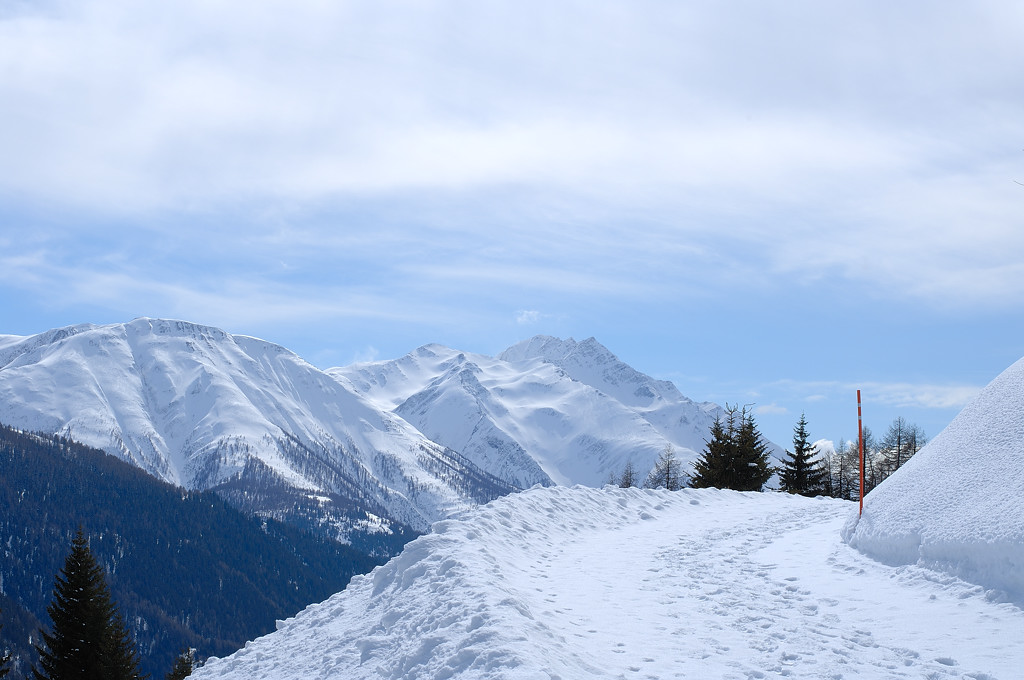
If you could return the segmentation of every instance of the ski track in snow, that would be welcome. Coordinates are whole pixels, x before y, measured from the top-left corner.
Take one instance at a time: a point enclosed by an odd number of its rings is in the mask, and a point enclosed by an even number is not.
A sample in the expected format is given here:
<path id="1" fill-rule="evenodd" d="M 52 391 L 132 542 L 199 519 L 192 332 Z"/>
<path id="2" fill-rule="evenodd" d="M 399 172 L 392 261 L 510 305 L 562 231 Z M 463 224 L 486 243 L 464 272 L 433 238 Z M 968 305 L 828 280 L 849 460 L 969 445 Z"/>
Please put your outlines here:
<path id="1" fill-rule="evenodd" d="M 279 625 L 279 630 L 225 659 L 212 660 L 195 674 L 196 678 L 543 678 L 930 678 L 1013 679 L 1024 669 L 1024 612 L 1012 605 L 989 601 L 983 589 L 917 566 L 889 567 L 865 557 L 840 541 L 839 531 L 855 506 L 845 501 L 703 490 L 673 492 L 553 487 L 516 494 L 436 525 L 433 533 L 409 544 L 403 554 L 366 576 L 355 578 L 347 590 Z"/>

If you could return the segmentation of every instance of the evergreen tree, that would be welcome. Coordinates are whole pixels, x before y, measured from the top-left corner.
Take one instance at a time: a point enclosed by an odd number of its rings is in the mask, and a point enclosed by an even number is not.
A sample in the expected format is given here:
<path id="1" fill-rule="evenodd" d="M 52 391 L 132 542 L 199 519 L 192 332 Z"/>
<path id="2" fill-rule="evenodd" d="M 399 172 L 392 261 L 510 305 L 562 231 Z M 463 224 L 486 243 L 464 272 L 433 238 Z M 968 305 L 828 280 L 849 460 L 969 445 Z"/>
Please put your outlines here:
<path id="1" fill-rule="evenodd" d="M 200 665 L 196 659 L 196 649 L 188 649 L 180 654 L 176 660 L 172 670 L 165 675 L 165 680 L 182 680 L 187 677 Z"/>
<path id="2" fill-rule="evenodd" d="M 738 457 L 737 470 L 737 485 L 729 488 L 741 491 L 760 491 L 775 472 L 770 463 L 767 445 L 758 430 L 752 413 L 745 406 L 741 414 L 741 420 L 736 439 L 736 449 Z"/>
<path id="3" fill-rule="evenodd" d="M 815 449 L 809 442 L 806 427 L 806 417 L 803 413 L 797 425 L 794 429 L 793 452 L 787 451 L 786 456 L 783 460 L 783 465 L 779 472 L 781 491 L 807 496 L 813 496 L 825 493 L 827 484 L 826 471 L 814 459 Z"/>
<path id="4" fill-rule="evenodd" d="M 627 488 L 636 486 L 637 482 L 635 468 L 631 460 L 628 460 L 624 468 L 621 476 L 617 484 L 622 488 Z"/>
<path id="5" fill-rule="evenodd" d="M 39 668 L 31 670 L 36 680 L 134 680 L 141 677 L 137 669 L 137 657 L 123 621 L 110 597 L 103 570 L 94 559 L 83 531 L 79 528 L 60 574 L 56 577 L 52 603 L 46 608 L 53 624 L 51 632 L 40 631 L 44 645 L 35 647 L 39 654 Z"/>
<path id="6" fill-rule="evenodd" d="M 721 418 L 717 418 L 710 431 L 710 439 L 706 441 L 706 447 L 700 458 L 694 464 L 694 474 L 691 480 L 691 485 L 695 488 L 729 488 L 734 476 L 733 470 L 735 455 L 733 438 L 735 433 L 735 409 L 727 409 L 726 421 L 723 423 Z"/>
<path id="7" fill-rule="evenodd" d="M 683 482 L 680 464 L 671 445 L 667 445 L 659 457 L 644 483 L 644 488 L 663 488 L 673 492 L 683 487 Z"/>
<path id="8" fill-rule="evenodd" d="M 713 425 L 703 453 L 695 463 L 691 485 L 696 488 L 706 488 L 711 487 L 744 491 L 760 491 L 773 473 L 769 460 L 766 445 L 757 429 L 752 413 L 745 406 L 741 411 L 736 407 L 726 407 L 726 421 L 718 419 Z"/>
<path id="9" fill-rule="evenodd" d="M 130 634 L 121 613 L 115 609 L 114 615 L 110 622 L 110 627 L 105 646 L 105 653 L 107 660 L 107 677 L 113 679 L 132 680 L 143 677 L 139 670 L 139 658 L 134 639 Z"/>

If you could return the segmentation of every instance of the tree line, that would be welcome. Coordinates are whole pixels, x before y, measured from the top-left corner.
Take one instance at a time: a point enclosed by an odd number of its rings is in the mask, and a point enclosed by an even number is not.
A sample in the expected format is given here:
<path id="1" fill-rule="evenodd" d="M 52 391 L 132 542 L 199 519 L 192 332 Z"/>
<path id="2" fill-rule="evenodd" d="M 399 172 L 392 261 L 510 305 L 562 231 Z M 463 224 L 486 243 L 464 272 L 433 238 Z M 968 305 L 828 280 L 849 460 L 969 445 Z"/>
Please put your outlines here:
<path id="1" fill-rule="evenodd" d="M 869 492 L 900 468 L 926 444 L 928 439 L 923 430 L 915 424 L 909 423 L 901 416 L 895 418 L 879 440 L 866 425 L 861 431 L 864 449 L 864 481 L 865 493 Z M 826 472 L 824 495 L 847 499 L 856 499 L 859 495 L 860 482 L 859 455 L 859 441 L 840 439 L 832 451 L 819 452 L 818 463 Z"/>
<path id="2" fill-rule="evenodd" d="M 834 450 L 820 450 L 809 439 L 806 416 L 802 414 L 794 429 L 792 450 L 786 450 L 780 465 L 772 465 L 766 443 L 758 430 L 751 408 L 727 405 L 724 417 L 718 418 L 712 426 L 704 450 L 688 472 L 668 445 L 642 483 L 632 461 L 628 461 L 619 477 L 611 476 L 609 483 L 622 487 L 638 486 L 674 490 L 682 488 L 718 488 L 745 491 L 761 491 L 774 474 L 778 474 L 779 491 L 809 496 L 821 495 L 854 500 L 859 494 L 860 474 L 858 442 L 841 440 Z M 897 416 L 879 441 L 868 427 L 863 428 L 865 459 L 865 493 L 873 489 L 903 465 L 927 443 L 927 437 L 921 428 Z"/>

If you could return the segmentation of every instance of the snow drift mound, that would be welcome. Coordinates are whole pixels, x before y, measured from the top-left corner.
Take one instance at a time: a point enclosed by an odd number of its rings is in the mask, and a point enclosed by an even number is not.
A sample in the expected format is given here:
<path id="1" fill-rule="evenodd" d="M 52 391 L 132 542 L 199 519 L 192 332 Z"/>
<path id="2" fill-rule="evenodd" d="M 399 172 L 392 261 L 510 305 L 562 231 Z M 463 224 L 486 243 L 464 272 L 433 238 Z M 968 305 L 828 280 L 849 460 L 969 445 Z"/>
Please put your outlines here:
<path id="1" fill-rule="evenodd" d="M 842 531 L 845 539 L 861 552 L 892 565 L 919 563 L 1004 594 L 1018 605 L 1024 603 L 1024 506 L 1020 505 L 1024 489 L 1024 359 L 1019 360 L 995 379 L 940 434 L 900 469 L 866 497 L 863 516 L 851 518 Z"/>
<path id="2" fill-rule="evenodd" d="M 254 641 L 228 658 L 212 659 L 191 677 L 225 680 L 332 678 L 390 680 L 411 678 L 513 680 L 541 678 L 616 678 L 643 665 L 651 677 L 668 677 L 686 668 L 688 677 L 721 677 L 720 666 L 709 666 L 698 629 L 696 606 L 709 604 L 709 592 L 722 593 L 723 583 L 690 583 L 691 573 L 721 577 L 723 557 L 710 547 L 740 527 L 752 527 L 753 537 L 743 532 L 736 541 L 752 551 L 762 546 L 761 535 L 774 535 L 797 521 L 835 517 L 841 523 L 848 502 L 706 489 L 677 492 L 560 486 L 538 487 L 500 499 L 433 526 L 433 532 L 406 545 L 404 552 L 368 575 L 354 577 L 347 589 L 279 624 L 276 632 Z M 760 593 L 765 587 L 759 578 L 750 577 Z M 766 633 L 759 627 L 751 635 L 759 641 Z M 752 669 L 763 661 L 741 662 Z M 758 602 L 753 592 L 743 599 Z M 726 569 L 725 580 L 736 576 Z M 681 603 L 679 597 L 697 598 Z"/>

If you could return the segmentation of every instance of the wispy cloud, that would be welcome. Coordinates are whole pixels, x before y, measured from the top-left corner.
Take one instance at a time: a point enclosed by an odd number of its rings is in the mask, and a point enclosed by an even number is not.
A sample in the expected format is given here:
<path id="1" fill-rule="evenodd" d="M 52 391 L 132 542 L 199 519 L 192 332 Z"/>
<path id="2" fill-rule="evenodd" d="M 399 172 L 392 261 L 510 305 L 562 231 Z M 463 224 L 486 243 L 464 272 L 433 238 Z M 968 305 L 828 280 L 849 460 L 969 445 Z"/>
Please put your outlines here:
<path id="1" fill-rule="evenodd" d="M 785 415 L 789 413 L 789 409 L 784 406 L 781 406 L 775 403 L 755 406 L 754 412 L 759 415 Z"/>
<path id="2" fill-rule="evenodd" d="M 541 313 L 536 310 L 522 310 L 516 313 L 516 322 L 521 325 L 532 325 L 537 323 L 541 318 Z"/>
<path id="3" fill-rule="evenodd" d="M 786 394 L 788 399 L 795 403 L 815 403 L 839 397 L 849 400 L 859 389 L 864 400 L 887 406 L 900 408 L 909 407 L 927 409 L 958 409 L 964 407 L 979 393 L 983 386 L 956 384 L 940 384 L 900 382 L 888 383 L 873 381 L 854 383 L 834 381 L 805 381 L 781 380 L 757 388 L 767 394 Z"/>

